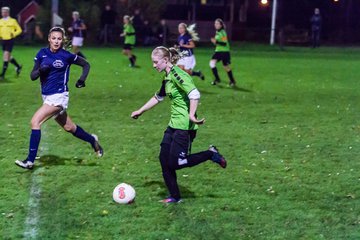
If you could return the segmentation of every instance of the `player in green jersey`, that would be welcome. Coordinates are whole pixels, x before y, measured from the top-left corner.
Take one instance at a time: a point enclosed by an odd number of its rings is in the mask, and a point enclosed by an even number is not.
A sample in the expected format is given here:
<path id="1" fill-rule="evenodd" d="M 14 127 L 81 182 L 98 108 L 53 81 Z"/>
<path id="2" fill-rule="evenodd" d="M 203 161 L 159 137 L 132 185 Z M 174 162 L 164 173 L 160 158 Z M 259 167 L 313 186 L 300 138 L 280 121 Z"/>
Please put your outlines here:
<path id="1" fill-rule="evenodd" d="M 228 75 L 229 79 L 229 84 L 231 87 L 235 86 L 235 81 L 230 65 L 231 61 L 230 60 L 230 47 L 229 43 L 225 29 L 225 25 L 223 21 L 223 20 L 219 18 L 215 20 L 214 26 L 216 30 L 216 34 L 214 38 L 211 38 L 211 42 L 216 46 L 215 48 L 215 52 L 212 57 L 209 64 L 214 75 L 215 79 L 212 83 L 214 85 L 220 83 L 220 80 L 216 66 L 217 61 L 222 61 L 224 68 Z"/>
<path id="2" fill-rule="evenodd" d="M 218 151 L 216 147 L 211 145 L 209 149 L 195 154 L 190 154 L 191 145 L 195 137 L 198 126 L 204 123 L 206 119 L 198 119 L 196 113 L 197 108 L 200 97 L 200 93 L 194 84 L 193 80 L 190 75 L 175 65 L 181 56 L 175 48 L 168 48 L 160 46 L 154 49 L 151 56 L 154 68 L 159 72 L 165 73 L 160 90 L 144 105 L 136 111 L 132 112 L 131 117 L 135 119 L 142 115 L 145 111 L 149 110 L 163 100 L 166 95 L 171 99 L 171 114 L 170 121 L 166 130 L 161 144 L 161 148 L 159 157 L 161 165 L 163 177 L 170 194 L 171 195 L 160 202 L 166 203 L 176 203 L 181 201 L 181 197 L 177 181 L 176 170 L 197 165 L 206 161 L 211 160 L 225 169 L 227 163 L 225 159 Z"/>
<path id="3" fill-rule="evenodd" d="M 126 15 L 123 18 L 123 22 L 124 24 L 123 29 L 123 33 L 120 34 L 120 36 L 125 38 L 124 41 L 123 54 L 128 57 L 128 58 L 130 62 L 130 67 L 135 67 L 136 57 L 133 53 L 132 55 L 132 50 L 135 44 L 136 38 L 135 34 L 135 30 L 132 24 L 132 19 L 130 16 Z"/>

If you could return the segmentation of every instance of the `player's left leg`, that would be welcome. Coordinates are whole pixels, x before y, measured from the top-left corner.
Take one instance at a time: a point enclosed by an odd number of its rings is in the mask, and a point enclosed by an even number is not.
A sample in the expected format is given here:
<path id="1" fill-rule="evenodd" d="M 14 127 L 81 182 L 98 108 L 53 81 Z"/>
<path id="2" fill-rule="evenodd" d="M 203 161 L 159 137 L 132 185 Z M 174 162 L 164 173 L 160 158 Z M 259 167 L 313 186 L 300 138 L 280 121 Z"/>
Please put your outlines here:
<path id="1" fill-rule="evenodd" d="M 17 76 L 19 76 L 21 72 L 22 68 L 22 65 L 19 64 L 13 56 L 10 56 L 10 63 L 12 63 L 16 68 L 16 72 Z"/>
<path id="2" fill-rule="evenodd" d="M 224 65 L 224 68 L 227 73 L 227 74 L 229 78 L 229 86 L 231 86 L 231 87 L 235 86 L 236 82 L 233 76 L 232 70 L 230 64 L 226 65 Z"/>
<path id="3" fill-rule="evenodd" d="M 68 132 L 73 134 L 76 137 L 91 144 L 92 147 L 98 156 L 101 157 L 103 156 L 103 150 L 99 143 L 98 138 L 95 134 L 90 134 L 88 133 L 83 129 L 79 126 L 75 124 L 67 114 L 66 112 L 63 113 L 58 115 L 55 119 L 60 126 L 64 128 L 64 130 Z"/>
<path id="4" fill-rule="evenodd" d="M 220 155 L 216 148 L 211 146 L 208 150 L 200 152 L 193 154 L 189 154 L 192 143 L 197 133 L 194 131 L 176 130 L 173 136 L 174 140 L 172 142 L 170 150 L 170 167 L 176 169 L 176 170 L 188 167 L 192 167 L 204 162 L 208 160 L 212 160 L 214 162 L 220 164 L 224 169 L 226 166 L 226 161 L 224 157 Z"/>
<path id="5" fill-rule="evenodd" d="M 229 78 L 229 86 L 231 87 L 235 86 L 235 82 L 236 83 L 234 78 L 233 75 L 230 64 L 231 64 L 231 61 L 230 52 L 223 52 L 221 55 L 222 60 L 223 64 L 223 66 L 225 70 L 226 71 Z"/>
<path id="6" fill-rule="evenodd" d="M 131 64 L 131 67 L 134 67 L 135 66 L 137 57 L 132 53 L 132 50 L 129 50 L 128 55 L 129 60 Z"/>

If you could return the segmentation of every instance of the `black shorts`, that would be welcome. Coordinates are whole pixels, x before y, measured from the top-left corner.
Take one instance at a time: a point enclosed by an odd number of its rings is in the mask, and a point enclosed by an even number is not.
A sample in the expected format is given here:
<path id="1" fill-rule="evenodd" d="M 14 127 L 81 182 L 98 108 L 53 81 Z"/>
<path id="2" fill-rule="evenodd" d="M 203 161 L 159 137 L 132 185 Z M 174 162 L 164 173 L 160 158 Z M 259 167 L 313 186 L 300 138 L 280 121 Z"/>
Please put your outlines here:
<path id="1" fill-rule="evenodd" d="M 161 143 L 161 146 L 166 145 L 170 145 L 171 153 L 169 153 L 177 156 L 181 153 L 190 154 L 191 150 L 191 145 L 196 136 L 196 130 L 186 130 L 174 129 L 170 127 L 169 127 L 165 130 L 163 139 Z"/>
<path id="2" fill-rule="evenodd" d="M 123 49 L 126 50 L 132 50 L 134 46 L 133 44 L 124 44 Z"/>
<path id="3" fill-rule="evenodd" d="M 212 57 L 212 59 L 214 59 L 218 61 L 222 61 L 224 67 L 225 66 L 226 66 L 230 64 L 231 63 L 230 58 L 230 52 L 215 52 Z"/>
<path id="4" fill-rule="evenodd" d="M 14 44 L 14 39 L 9 39 L 11 40 L 2 40 L 2 50 L 5 51 L 11 52 L 13 48 Z"/>

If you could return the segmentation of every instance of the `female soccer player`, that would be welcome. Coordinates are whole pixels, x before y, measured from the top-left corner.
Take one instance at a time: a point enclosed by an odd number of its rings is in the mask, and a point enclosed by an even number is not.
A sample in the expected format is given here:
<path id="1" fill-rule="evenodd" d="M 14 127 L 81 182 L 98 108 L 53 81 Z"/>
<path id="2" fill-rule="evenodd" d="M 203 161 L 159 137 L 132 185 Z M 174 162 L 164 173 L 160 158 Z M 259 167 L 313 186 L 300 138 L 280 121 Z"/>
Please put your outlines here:
<path id="1" fill-rule="evenodd" d="M 211 145 L 208 150 L 194 154 L 190 154 L 191 145 L 196 135 L 197 125 L 205 123 L 205 119 L 198 119 L 196 113 L 198 102 L 200 98 L 200 94 L 195 86 L 191 77 L 185 72 L 175 65 L 180 56 L 174 47 L 169 49 L 161 46 L 154 49 L 151 56 L 154 68 L 159 72 L 166 72 L 160 90 L 144 105 L 136 111 L 132 112 L 131 117 L 136 119 L 146 111 L 153 107 L 163 100 L 167 94 L 172 102 L 171 109 L 171 118 L 161 143 L 161 148 L 159 157 L 162 169 L 163 178 L 171 196 L 161 201 L 164 203 L 176 203 L 181 201 L 180 191 L 177 182 L 176 170 L 187 167 L 191 167 L 206 161 L 210 159 L 225 169 L 227 163 L 223 156 L 219 153 L 216 147 Z"/>
<path id="2" fill-rule="evenodd" d="M 189 75 L 196 76 L 200 77 L 203 81 L 205 78 L 201 71 L 195 71 L 193 70 L 196 64 L 195 55 L 194 56 L 195 41 L 199 41 L 199 38 L 197 33 L 195 30 L 195 24 L 188 26 L 184 23 L 180 23 L 178 26 L 179 38 L 178 36 L 177 42 L 179 49 L 184 55 L 177 63 L 177 67 L 178 65 L 182 70 L 186 71 Z"/>
<path id="3" fill-rule="evenodd" d="M 36 54 L 34 66 L 30 76 L 33 81 L 40 77 L 43 105 L 36 111 L 31 120 L 31 129 L 29 152 L 27 157 L 24 161 L 16 160 L 14 164 L 26 169 L 33 169 L 34 163 L 41 137 L 41 125 L 50 118 L 54 117 L 58 124 L 66 131 L 73 134 L 76 137 L 91 144 L 92 148 L 100 158 L 103 154 L 103 150 L 98 141 L 98 137 L 94 134 L 90 134 L 83 130 L 80 126 L 76 125 L 66 113 L 69 99 L 68 85 L 69 73 L 69 69 L 72 64 L 78 65 L 82 67 L 82 74 L 76 84 L 77 88 L 85 87 L 85 83 L 90 67 L 89 63 L 86 60 L 63 49 L 63 45 L 65 40 L 65 31 L 59 27 L 51 28 L 48 36 L 49 48 L 43 48 Z"/>
<path id="4" fill-rule="evenodd" d="M 215 85 L 220 82 L 220 80 L 216 66 L 217 61 L 222 61 L 224 68 L 228 75 L 230 81 L 229 83 L 230 87 L 235 86 L 235 79 L 234 79 L 230 65 L 230 47 L 229 43 L 225 29 L 225 25 L 222 19 L 218 18 L 217 20 L 216 18 L 214 25 L 216 30 L 216 34 L 214 38 L 211 38 L 211 42 L 216 46 L 215 51 L 209 64 L 214 75 L 215 79 L 211 84 Z"/>
<path id="5" fill-rule="evenodd" d="M 130 67 L 134 67 L 135 65 L 136 60 L 136 56 L 132 54 L 132 50 L 135 44 L 136 37 L 135 36 L 135 30 L 132 24 L 132 19 L 130 16 L 126 15 L 123 18 L 123 24 L 124 22 L 123 31 L 120 36 L 125 38 L 124 41 L 123 54 L 127 56 L 130 62 Z"/>
<path id="6" fill-rule="evenodd" d="M 84 32 L 86 29 L 86 25 L 85 25 L 83 20 L 79 18 L 81 17 L 80 16 L 79 12 L 75 11 L 73 12 L 72 13 L 72 17 L 73 19 L 72 26 L 68 28 L 68 31 L 72 32 L 72 47 L 73 53 L 74 53 L 84 58 L 86 57 L 81 53 L 80 49 L 83 45 L 84 37 Z"/>

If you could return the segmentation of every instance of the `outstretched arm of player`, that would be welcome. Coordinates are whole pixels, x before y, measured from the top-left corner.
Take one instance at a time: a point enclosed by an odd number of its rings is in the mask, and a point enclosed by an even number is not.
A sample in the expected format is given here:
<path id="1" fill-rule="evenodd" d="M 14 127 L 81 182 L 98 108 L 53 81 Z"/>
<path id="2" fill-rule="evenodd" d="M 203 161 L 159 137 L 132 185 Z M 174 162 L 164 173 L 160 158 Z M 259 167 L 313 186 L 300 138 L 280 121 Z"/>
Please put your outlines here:
<path id="1" fill-rule="evenodd" d="M 76 87 L 78 88 L 85 87 L 85 81 L 88 75 L 90 68 L 90 64 L 83 58 L 79 56 L 78 55 L 74 63 L 74 64 L 78 65 L 82 67 L 82 74 L 79 79 L 76 83 Z"/>
<path id="2" fill-rule="evenodd" d="M 154 97 L 153 97 L 139 109 L 133 112 L 132 111 L 131 117 L 135 119 L 136 119 L 140 116 L 146 111 L 150 110 L 152 108 L 160 102 L 156 97 L 155 95 Z"/>
<path id="3" fill-rule="evenodd" d="M 193 89 L 188 95 L 190 101 L 189 118 L 192 122 L 200 125 L 205 123 L 205 118 L 199 119 L 197 119 L 196 114 L 196 112 L 198 104 L 200 97 L 200 93 L 197 89 Z"/>

